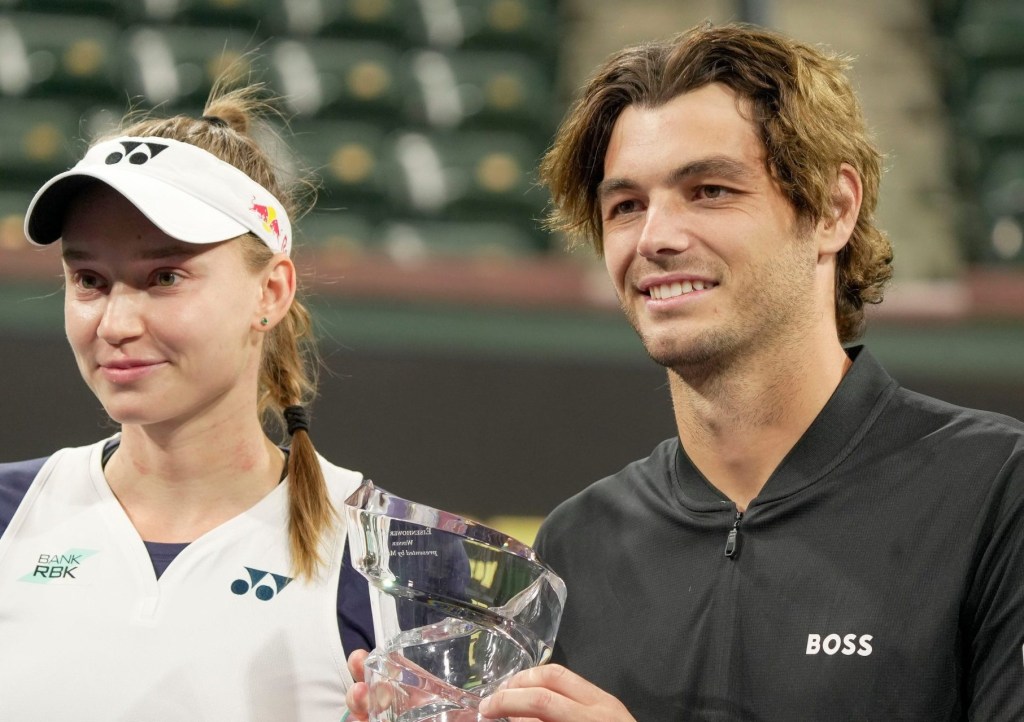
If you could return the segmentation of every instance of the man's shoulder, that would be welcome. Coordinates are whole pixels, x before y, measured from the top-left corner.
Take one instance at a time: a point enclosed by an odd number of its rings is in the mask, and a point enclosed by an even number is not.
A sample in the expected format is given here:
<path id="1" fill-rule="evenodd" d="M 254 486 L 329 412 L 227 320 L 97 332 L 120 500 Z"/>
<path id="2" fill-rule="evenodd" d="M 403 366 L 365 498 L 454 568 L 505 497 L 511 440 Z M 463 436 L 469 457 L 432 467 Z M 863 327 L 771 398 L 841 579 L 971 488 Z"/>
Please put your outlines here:
<path id="1" fill-rule="evenodd" d="M 947 442 L 959 440 L 976 444 L 987 439 L 995 443 L 1003 442 L 1012 445 L 1024 445 L 1024 421 L 997 412 L 961 406 L 902 387 L 897 390 L 890 408 L 890 418 L 901 424 L 911 432 L 937 433 Z"/>
<path id="2" fill-rule="evenodd" d="M 885 477 L 917 484 L 920 494 L 937 494 L 959 499 L 962 504 L 968 504 L 970 500 L 996 508 L 1015 499 L 1024 499 L 1024 422 L 1002 414 L 960 406 L 913 391 L 899 389 L 873 426 L 854 461 L 881 460 L 885 466 L 877 472 Z"/>
<path id="3" fill-rule="evenodd" d="M 627 523 L 629 519 L 639 514 L 651 495 L 661 496 L 669 491 L 671 470 L 676 461 L 679 445 L 678 437 L 673 437 L 660 443 L 649 456 L 633 461 L 615 473 L 600 479 L 561 503 L 550 513 L 542 526 L 541 534 L 548 537 L 553 531 L 578 533 L 587 529 L 606 529 L 608 525 Z"/>

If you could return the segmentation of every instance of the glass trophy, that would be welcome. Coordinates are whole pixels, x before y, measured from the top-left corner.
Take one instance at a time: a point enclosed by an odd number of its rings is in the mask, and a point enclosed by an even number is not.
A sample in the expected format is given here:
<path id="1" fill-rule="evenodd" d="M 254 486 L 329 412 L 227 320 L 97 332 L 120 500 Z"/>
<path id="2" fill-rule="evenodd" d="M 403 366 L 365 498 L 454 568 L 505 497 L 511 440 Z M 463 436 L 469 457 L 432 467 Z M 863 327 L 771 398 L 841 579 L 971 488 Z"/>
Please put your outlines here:
<path id="1" fill-rule="evenodd" d="M 392 495 L 367 480 L 344 502 L 353 564 L 368 581 L 378 616 L 377 647 L 365 661 L 365 680 L 370 688 L 370 722 L 483 722 L 477 711 L 480 701 L 516 672 L 548 661 L 566 597 L 564 582 L 539 560 L 533 549 L 500 532 L 461 517 Z"/>

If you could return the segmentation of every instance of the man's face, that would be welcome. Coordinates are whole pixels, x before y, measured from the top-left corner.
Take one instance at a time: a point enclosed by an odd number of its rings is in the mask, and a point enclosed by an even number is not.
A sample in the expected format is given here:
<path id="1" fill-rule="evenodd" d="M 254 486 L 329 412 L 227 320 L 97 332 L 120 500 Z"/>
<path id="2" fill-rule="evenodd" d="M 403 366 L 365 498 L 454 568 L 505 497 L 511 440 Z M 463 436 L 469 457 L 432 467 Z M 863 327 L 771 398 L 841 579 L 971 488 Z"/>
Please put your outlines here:
<path id="1" fill-rule="evenodd" d="M 625 312 L 654 361 L 679 371 L 724 364 L 750 353 L 766 343 L 797 341 L 813 316 L 828 312 L 821 289 L 815 290 L 817 254 L 813 228 L 802 232 L 793 208 L 766 170 L 764 147 L 735 94 L 724 85 L 714 84 L 684 94 L 657 108 L 627 107 L 614 125 L 604 162 L 604 178 L 598 190 L 606 266 Z"/>

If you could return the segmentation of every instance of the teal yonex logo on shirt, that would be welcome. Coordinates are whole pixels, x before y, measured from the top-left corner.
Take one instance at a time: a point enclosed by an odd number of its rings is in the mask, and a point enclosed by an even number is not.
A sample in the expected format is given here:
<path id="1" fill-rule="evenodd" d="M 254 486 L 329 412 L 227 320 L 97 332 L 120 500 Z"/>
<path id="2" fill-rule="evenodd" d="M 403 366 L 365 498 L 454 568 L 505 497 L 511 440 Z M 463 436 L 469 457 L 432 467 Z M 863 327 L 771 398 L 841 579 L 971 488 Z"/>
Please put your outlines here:
<path id="1" fill-rule="evenodd" d="M 268 601 L 283 590 L 292 580 L 292 578 L 262 570 L 246 567 L 249 577 L 249 581 L 242 579 L 236 579 L 231 585 L 231 591 L 235 594 L 240 596 L 246 594 L 252 589 L 255 596 L 262 601 Z"/>
<path id="2" fill-rule="evenodd" d="M 73 548 L 63 553 L 57 554 L 42 553 L 38 556 L 35 567 L 32 572 L 21 577 L 18 581 L 41 584 L 47 584 L 59 580 L 75 580 L 84 560 L 98 553 L 94 550 Z"/>

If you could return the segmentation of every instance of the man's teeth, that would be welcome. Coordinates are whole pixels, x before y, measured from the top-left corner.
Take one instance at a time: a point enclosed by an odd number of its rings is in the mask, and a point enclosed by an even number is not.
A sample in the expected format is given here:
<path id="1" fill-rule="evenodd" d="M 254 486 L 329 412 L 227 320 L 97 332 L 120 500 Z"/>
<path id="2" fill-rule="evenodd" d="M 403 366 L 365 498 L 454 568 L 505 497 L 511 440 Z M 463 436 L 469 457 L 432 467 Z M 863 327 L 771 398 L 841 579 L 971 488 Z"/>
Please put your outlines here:
<path id="1" fill-rule="evenodd" d="M 691 281 L 687 280 L 685 281 L 659 285 L 650 287 L 649 292 L 652 299 L 658 300 L 662 300 L 675 297 L 689 293 L 693 291 L 701 291 L 713 287 L 714 283 L 697 280 Z"/>

